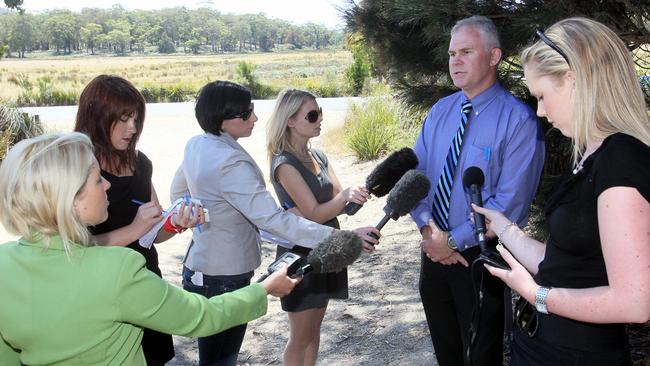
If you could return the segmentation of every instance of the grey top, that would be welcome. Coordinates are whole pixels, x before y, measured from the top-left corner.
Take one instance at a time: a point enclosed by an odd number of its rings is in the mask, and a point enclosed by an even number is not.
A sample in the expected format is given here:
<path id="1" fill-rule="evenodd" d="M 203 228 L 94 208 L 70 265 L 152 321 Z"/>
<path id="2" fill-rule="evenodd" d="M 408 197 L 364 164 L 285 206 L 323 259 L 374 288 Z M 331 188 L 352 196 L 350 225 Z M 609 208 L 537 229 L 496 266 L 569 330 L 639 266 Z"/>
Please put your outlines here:
<path id="1" fill-rule="evenodd" d="M 311 149 L 312 155 L 320 167 L 320 172 L 316 175 L 307 168 L 292 154 L 286 151 L 274 156 L 271 163 L 271 181 L 280 202 L 289 204 L 292 208 L 296 204 L 277 179 L 276 174 L 277 168 L 283 164 L 287 164 L 297 169 L 313 194 L 316 200 L 320 204 L 330 201 L 333 197 L 333 185 L 328 172 L 328 161 L 326 155 L 317 149 Z M 335 217 L 322 225 L 324 225 L 336 228 L 340 228 L 337 218 Z"/>
<path id="2" fill-rule="evenodd" d="M 192 137 L 186 144 L 183 160 L 173 179 L 171 186 L 171 201 L 183 197 L 188 193 L 194 198 L 200 199 L 205 207 L 209 210 L 210 222 L 203 225 L 201 232 L 193 229 L 192 244 L 188 249 L 184 262 L 189 269 L 209 275 L 233 275 L 245 273 L 255 270 L 261 263 L 259 228 L 304 246 L 314 248 L 332 232 L 332 228 L 318 224 L 282 210 L 266 188 L 263 175 L 252 157 L 228 134 L 224 132 L 219 136 L 208 133 Z"/>

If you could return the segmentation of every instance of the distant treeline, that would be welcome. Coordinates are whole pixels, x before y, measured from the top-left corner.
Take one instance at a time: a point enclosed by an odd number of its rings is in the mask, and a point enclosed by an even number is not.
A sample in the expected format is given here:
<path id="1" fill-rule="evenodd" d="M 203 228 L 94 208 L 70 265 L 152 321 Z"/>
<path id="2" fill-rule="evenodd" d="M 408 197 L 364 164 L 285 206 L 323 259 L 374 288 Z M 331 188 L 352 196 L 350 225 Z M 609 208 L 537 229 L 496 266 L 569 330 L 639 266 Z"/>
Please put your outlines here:
<path id="1" fill-rule="evenodd" d="M 35 51 L 50 51 L 55 54 L 87 53 L 92 54 L 99 52 L 115 54 L 138 53 L 173 53 L 177 52 L 206 53 L 257 51 L 270 51 L 282 44 L 284 48 L 321 48 L 341 45 L 343 41 L 343 32 L 312 23 L 298 25 L 282 20 L 268 18 L 262 14 L 233 15 L 221 13 L 214 9 L 202 8 L 195 10 L 180 7 L 157 10 L 140 10 L 128 11 L 117 5 L 109 9 L 85 8 L 79 12 L 64 10 L 53 10 L 38 14 L 9 12 L 0 15 L 0 51 L 3 45 L 8 46 L 4 53 L 10 56 L 25 57 L 25 53 Z"/>

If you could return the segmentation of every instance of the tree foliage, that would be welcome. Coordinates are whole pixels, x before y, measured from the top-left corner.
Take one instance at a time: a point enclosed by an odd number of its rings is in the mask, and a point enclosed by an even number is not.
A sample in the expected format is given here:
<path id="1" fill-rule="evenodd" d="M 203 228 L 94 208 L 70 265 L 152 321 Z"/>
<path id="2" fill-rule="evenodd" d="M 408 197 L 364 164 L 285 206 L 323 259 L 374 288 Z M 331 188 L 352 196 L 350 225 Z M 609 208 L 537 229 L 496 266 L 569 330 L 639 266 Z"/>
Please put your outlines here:
<path id="1" fill-rule="evenodd" d="M 522 0 L 518 1 L 488 0 L 363 0 L 351 1 L 344 13 L 348 29 L 362 34 L 365 44 L 370 47 L 375 55 L 374 65 L 399 92 L 403 99 L 413 105 L 427 107 L 440 97 L 452 93 L 453 87 L 448 72 L 448 62 L 447 51 L 451 29 L 457 20 L 476 14 L 484 15 L 493 20 L 500 31 L 505 59 L 500 68 L 500 80 L 516 94 L 525 98 L 528 94 L 521 82 L 522 71 L 516 56 L 523 47 L 532 41 L 536 27 L 546 27 L 561 19 L 573 16 L 585 16 L 603 22 L 619 34 L 631 51 L 643 50 L 650 53 L 650 3 L 646 0 Z M 640 69 L 650 73 L 650 65 L 637 58 Z"/>
<path id="2" fill-rule="evenodd" d="M 170 53 L 179 50 L 194 53 L 209 53 L 261 51 L 265 52 L 273 50 L 279 45 L 286 45 L 290 48 L 322 48 L 340 45 L 342 37 L 337 31 L 315 24 L 297 25 L 281 20 L 268 18 L 262 14 L 252 14 L 242 15 L 222 14 L 216 10 L 208 8 L 192 10 L 182 7 L 146 11 L 142 10 L 127 11 L 118 4 L 108 9 L 85 8 L 78 12 L 52 10 L 35 14 L 23 13 L 28 19 L 19 24 L 17 12 L 0 13 L 0 43 L 10 45 L 10 52 L 15 52 L 22 56 L 26 52 L 39 50 L 67 54 L 76 52 L 125 54 L 131 52 L 157 52 Z M 21 38 L 13 31 L 19 25 L 26 31 Z M 16 6 L 23 2 L 14 0 L 4 0 Z"/>

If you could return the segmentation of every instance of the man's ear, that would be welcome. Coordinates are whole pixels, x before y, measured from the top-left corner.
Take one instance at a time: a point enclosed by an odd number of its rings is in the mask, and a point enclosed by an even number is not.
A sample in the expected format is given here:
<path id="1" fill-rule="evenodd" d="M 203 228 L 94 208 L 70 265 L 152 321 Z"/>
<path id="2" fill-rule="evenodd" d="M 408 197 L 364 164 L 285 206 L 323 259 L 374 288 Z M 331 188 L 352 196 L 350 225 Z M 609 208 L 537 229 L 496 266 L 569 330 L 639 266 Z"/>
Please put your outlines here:
<path id="1" fill-rule="evenodd" d="M 502 55 L 502 50 L 499 48 L 493 48 L 490 52 L 490 66 L 496 66 L 500 62 Z"/>

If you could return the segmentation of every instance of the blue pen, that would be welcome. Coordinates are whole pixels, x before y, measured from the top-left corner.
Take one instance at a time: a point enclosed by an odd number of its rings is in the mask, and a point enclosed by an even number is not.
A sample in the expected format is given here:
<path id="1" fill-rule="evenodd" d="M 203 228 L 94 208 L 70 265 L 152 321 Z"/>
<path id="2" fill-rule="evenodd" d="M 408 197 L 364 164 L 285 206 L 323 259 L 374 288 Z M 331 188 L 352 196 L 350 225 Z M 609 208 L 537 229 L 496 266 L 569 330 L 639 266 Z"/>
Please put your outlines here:
<path id="1" fill-rule="evenodd" d="M 185 201 L 186 205 L 189 205 L 190 203 L 190 198 L 189 194 L 186 194 L 185 197 Z M 201 224 L 197 224 L 196 226 L 200 234 L 202 231 Z M 192 211 L 192 215 L 196 214 L 195 213 L 193 208 Z"/>
<path id="2" fill-rule="evenodd" d="M 486 160 L 489 161 L 491 157 L 491 149 L 489 146 L 485 148 Z"/>
<path id="3" fill-rule="evenodd" d="M 131 203 L 132 202 L 138 205 L 142 205 L 145 203 L 143 202 L 135 199 L 131 199 Z"/>

